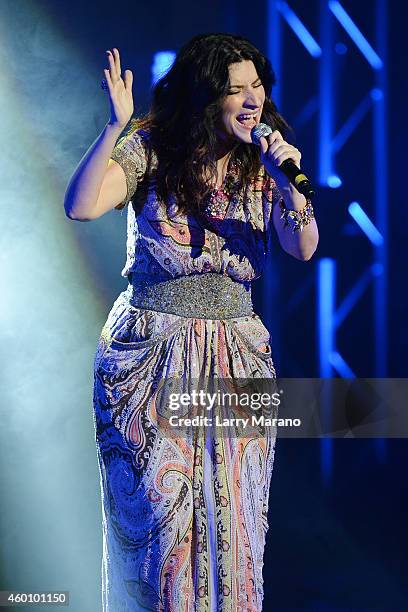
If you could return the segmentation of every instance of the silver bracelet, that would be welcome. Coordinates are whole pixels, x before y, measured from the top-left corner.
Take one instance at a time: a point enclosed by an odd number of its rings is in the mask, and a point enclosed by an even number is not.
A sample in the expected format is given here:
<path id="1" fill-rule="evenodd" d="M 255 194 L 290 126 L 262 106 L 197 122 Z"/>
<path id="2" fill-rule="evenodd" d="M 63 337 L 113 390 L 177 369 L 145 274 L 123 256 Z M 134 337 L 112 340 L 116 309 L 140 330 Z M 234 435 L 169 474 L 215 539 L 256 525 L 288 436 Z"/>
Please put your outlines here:
<path id="1" fill-rule="evenodd" d="M 314 213 L 312 203 L 310 199 L 306 199 L 306 203 L 304 207 L 299 211 L 288 209 L 286 207 L 282 197 L 279 203 L 281 211 L 281 219 L 285 220 L 284 227 L 288 226 L 292 228 L 292 233 L 299 231 L 303 231 L 304 227 L 308 225 L 314 217 Z"/>

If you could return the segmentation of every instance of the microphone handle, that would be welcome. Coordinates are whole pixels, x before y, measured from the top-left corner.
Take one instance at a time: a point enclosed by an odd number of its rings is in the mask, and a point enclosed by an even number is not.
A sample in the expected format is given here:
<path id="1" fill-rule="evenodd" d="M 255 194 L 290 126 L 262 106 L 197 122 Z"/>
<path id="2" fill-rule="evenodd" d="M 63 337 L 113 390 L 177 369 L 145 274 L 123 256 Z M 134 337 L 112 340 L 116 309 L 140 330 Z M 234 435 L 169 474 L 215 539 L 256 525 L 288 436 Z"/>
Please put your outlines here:
<path id="1" fill-rule="evenodd" d="M 315 195 L 315 192 L 311 185 L 309 180 L 303 172 L 297 167 L 292 159 L 288 159 L 281 163 L 279 167 L 281 171 L 282 171 L 301 194 L 310 199 Z M 273 132 L 271 125 L 260 123 L 251 129 L 251 139 L 254 144 L 260 146 L 260 137 L 268 138 L 266 137 Z"/>
<path id="2" fill-rule="evenodd" d="M 306 176 L 295 164 L 291 159 L 283 161 L 279 168 L 287 177 L 300 193 L 304 195 L 307 198 L 312 198 L 315 194 L 315 192 L 311 185 L 309 180 Z"/>

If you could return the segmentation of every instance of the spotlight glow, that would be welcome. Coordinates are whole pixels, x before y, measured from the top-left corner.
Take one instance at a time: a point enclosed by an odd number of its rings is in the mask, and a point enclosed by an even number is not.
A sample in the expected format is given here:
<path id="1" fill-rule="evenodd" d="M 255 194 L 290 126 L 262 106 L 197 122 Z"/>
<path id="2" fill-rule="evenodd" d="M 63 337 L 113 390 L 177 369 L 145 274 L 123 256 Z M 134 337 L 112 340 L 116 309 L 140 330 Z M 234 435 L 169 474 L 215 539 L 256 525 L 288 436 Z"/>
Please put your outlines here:
<path id="1" fill-rule="evenodd" d="M 161 51 L 155 53 L 152 66 L 152 85 L 153 85 L 168 72 L 174 62 L 176 55 L 175 51 Z"/>
<path id="2" fill-rule="evenodd" d="M 327 181 L 327 185 L 331 188 L 339 188 L 342 184 L 342 182 L 339 176 L 335 175 L 332 175 L 328 177 Z"/>

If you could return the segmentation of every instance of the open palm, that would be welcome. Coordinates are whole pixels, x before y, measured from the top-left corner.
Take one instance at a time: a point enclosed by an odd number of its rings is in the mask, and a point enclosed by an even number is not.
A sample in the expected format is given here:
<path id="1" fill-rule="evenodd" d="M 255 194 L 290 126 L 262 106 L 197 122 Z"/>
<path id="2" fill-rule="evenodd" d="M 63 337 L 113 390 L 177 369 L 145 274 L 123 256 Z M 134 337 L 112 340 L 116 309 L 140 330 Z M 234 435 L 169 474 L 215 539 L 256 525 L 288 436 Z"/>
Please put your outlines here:
<path id="1" fill-rule="evenodd" d="M 133 75 L 129 69 L 124 72 L 124 81 L 121 76 L 121 70 L 120 55 L 118 49 L 114 48 L 113 52 L 107 51 L 109 65 L 109 69 L 104 69 L 105 78 L 107 83 L 109 96 L 111 117 L 109 123 L 120 128 L 124 128 L 132 116 L 134 109 L 133 97 L 132 93 Z"/>

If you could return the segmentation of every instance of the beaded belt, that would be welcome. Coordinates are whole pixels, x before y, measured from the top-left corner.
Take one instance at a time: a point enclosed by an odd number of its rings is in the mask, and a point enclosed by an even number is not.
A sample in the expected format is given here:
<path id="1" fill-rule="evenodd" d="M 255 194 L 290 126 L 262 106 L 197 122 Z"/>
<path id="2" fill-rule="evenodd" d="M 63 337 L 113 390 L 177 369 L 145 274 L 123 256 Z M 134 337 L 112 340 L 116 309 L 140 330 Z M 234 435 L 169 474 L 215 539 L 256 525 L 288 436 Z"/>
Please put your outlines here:
<path id="1" fill-rule="evenodd" d="M 250 282 L 242 283 L 234 281 L 231 277 L 217 273 L 208 272 L 200 274 L 189 275 L 166 280 L 155 281 L 151 276 L 133 274 L 129 279 L 129 286 L 130 304 L 140 308 L 170 313 L 186 317 L 216 319 L 225 319 L 251 315 L 253 311 Z"/>

